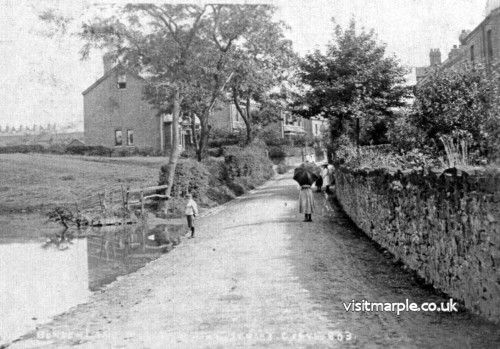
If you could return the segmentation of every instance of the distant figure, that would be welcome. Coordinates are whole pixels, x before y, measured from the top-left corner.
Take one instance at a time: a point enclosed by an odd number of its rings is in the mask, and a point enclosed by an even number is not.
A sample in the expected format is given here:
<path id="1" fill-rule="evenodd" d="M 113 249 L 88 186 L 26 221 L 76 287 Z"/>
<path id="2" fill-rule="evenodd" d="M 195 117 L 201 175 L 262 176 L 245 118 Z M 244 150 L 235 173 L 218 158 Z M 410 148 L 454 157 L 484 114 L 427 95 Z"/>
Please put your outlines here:
<path id="1" fill-rule="evenodd" d="M 299 212 L 305 214 L 305 217 L 304 222 L 312 222 L 312 215 L 314 208 L 314 202 L 313 193 L 310 185 L 302 185 L 300 190 L 299 197 Z"/>
<path id="2" fill-rule="evenodd" d="M 320 176 L 319 176 L 315 183 L 316 189 L 317 187 L 317 192 L 321 192 L 323 184 L 323 179 L 322 175 Z"/>
<path id="3" fill-rule="evenodd" d="M 321 176 L 323 179 L 323 184 L 325 187 L 325 192 L 330 193 L 331 177 L 331 171 L 329 170 L 329 166 L 331 166 L 326 164 L 322 166 Z"/>
<path id="4" fill-rule="evenodd" d="M 186 216 L 188 225 L 188 227 L 191 231 L 191 238 L 194 238 L 195 233 L 194 218 L 198 214 L 198 210 L 196 202 L 192 199 L 192 194 L 187 194 L 186 196 L 188 200 L 185 211 Z"/>

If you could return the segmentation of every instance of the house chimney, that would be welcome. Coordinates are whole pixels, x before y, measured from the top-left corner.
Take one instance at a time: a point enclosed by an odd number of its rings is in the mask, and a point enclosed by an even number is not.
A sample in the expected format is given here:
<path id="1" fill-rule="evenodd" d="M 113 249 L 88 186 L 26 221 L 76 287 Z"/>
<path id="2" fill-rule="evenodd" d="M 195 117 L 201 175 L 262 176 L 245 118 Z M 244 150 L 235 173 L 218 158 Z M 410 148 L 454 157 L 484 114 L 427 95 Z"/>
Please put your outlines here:
<path id="1" fill-rule="evenodd" d="M 109 53 L 107 53 L 103 55 L 103 60 L 104 74 L 105 74 L 113 68 L 115 64 L 115 60 L 112 54 L 108 52 Z"/>
<path id="2" fill-rule="evenodd" d="M 430 60 L 430 66 L 436 66 L 441 64 L 441 54 L 440 49 L 431 49 L 429 54 Z"/>

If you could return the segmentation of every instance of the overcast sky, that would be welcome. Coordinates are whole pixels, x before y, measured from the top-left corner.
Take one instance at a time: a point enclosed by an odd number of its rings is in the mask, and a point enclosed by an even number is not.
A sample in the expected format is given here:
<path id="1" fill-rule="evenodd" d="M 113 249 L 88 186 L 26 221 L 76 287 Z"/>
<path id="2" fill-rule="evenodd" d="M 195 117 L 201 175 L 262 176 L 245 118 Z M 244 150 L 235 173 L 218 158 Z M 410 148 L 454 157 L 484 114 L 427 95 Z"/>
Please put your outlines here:
<path id="1" fill-rule="evenodd" d="M 81 125 L 83 118 L 83 100 L 81 92 L 102 74 L 101 57 L 94 56 L 90 61 L 80 62 L 78 53 L 81 44 L 71 39 L 50 39 L 41 37 L 38 32 L 44 29 L 37 21 L 34 6 L 40 7 L 39 2 L 32 6 L 28 0 L 0 0 L 0 85 L 0 126 L 42 124 L 53 122 L 61 124 L 73 122 Z M 269 0 L 280 8 L 276 16 L 292 26 L 288 36 L 292 39 L 296 51 L 302 54 L 315 49 L 323 49 L 326 43 L 332 39 L 333 26 L 331 18 L 344 27 L 353 16 L 359 24 L 369 29 L 374 28 L 380 41 L 386 43 L 389 53 L 394 53 L 405 66 L 428 66 L 428 53 L 431 48 L 440 48 L 444 59 L 453 45 L 458 43 L 458 36 L 462 29 L 472 29 L 480 23 L 485 14 L 485 0 L 290 0 Z M 77 17 L 88 1 L 46 0 L 43 4 L 57 7 L 63 12 Z"/>

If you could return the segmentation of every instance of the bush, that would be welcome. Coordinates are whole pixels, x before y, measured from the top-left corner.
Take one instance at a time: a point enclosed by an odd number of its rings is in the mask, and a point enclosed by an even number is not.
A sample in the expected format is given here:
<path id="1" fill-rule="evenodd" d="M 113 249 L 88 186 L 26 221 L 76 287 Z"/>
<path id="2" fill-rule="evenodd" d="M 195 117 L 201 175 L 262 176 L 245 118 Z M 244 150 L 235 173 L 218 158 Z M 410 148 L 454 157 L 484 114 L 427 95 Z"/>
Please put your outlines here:
<path id="1" fill-rule="evenodd" d="M 286 156 L 286 150 L 284 146 L 282 145 L 278 146 L 270 146 L 268 150 L 269 152 L 269 157 L 274 160 L 275 159 L 280 160 L 285 158 Z"/>
<path id="2" fill-rule="evenodd" d="M 287 166 L 284 164 L 278 164 L 276 168 L 277 173 L 280 174 L 285 174 L 288 170 L 288 166 Z"/>
<path id="3" fill-rule="evenodd" d="M 235 182 L 235 178 L 247 177 L 250 184 L 257 185 L 269 179 L 273 176 L 272 163 L 268 157 L 265 150 L 259 147 L 253 146 L 247 146 L 249 147 L 242 148 L 236 147 L 226 148 L 224 161 L 225 169 L 224 178 L 229 182 Z"/>
<path id="4" fill-rule="evenodd" d="M 281 137 L 280 133 L 275 130 L 271 129 L 263 129 L 255 136 L 263 140 L 267 146 L 272 147 L 281 146 L 287 144 L 287 140 Z"/>
<path id="5" fill-rule="evenodd" d="M 9 153 L 43 153 L 46 151 L 44 147 L 43 146 L 38 144 L 33 144 L 35 145 L 15 145 L 0 147 L 0 153 L 6 154 Z"/>
<path id="6" fill-rule="evenodd" d="M 219 157 L 223 155 L 223 149 L 221 148 L 209 148 L 207 151 L 207 155 L 210 157 Z"/>
<path id="7" fill-rule="evenodd" d="M 65 154 L 78 155 L 103 156 L 110 156 L 113 151 L 112 149 L 102 146 L 93 146 L 81 145 L 77 145 L 75 146 L 69 146 L 65 148 Z"/>
<path id="8" fill-rule="evenodd" d="M 216 129 L 211 134 L 208 143 L 208 148 L 219 148 L 227 146 L 232 146 L 240 144 L 244 144 L 246 138 L 243 133 L 238 133 L 232 132 Z"/>
<path id="9" fill-rule="evenodd" d="M 498 152 L 498 137 L 500 133 L 500 120 L 498 116 L 500 112 L 500 94 L 498 82 L 498 74 L 491 72 L 479 65 L 466 67 L 460 70 L 438 70 L 430 74 L 426 82 L 417 88 L 415 92 L 415 101 L 410 122 L 424 132 L 427 138 L 433 145 L 436 151 L 443 155 L 444 147 L 440 140 L 441 136 L 451 136 L 459 132 L 465 132 L 471 136 L 470 152 L 485 157 L 494 158 Z"/>
<path id="10" fill-rule="evenodd" d="M 112 150 L 103 146 L 91 146 L 87 152 L 86 151 L 86 155 L 93 156 L 111 156 Z"/>
<path id="11" fill-rule="evenodd" d="M 187 193 L 191 193 L 195 199 L 200 199 L 205 200 L 208 188 L 209 188 L 210 173 L 205 165 L 193 159 L 179 159 L 175 171 L 174 182 L 171 193 L 171 196 L 175 198 L 184 197 Z M 167 184 L 168 174 L 168 165 L 163 165 L 160 170 L 159 185 L 163 185 Z"/>
<path id="12" fill-rule="evenodd" d="M 212 186 L 222 185 L 225 171 L 224 160 L 220 158 L 209 157 L 204 159 L 203 159 L 202 163 L 206 166 L 207 169 L 210 174 L 209 185 Z"/>
<path id="13" fill-rule="evenodd" d="M 196 149 L 195 151 L 194 147 L 189 147 L 182 151 L 180 155 L 181 158 L 190 158 L 195 159 L 197 158 Z"/>

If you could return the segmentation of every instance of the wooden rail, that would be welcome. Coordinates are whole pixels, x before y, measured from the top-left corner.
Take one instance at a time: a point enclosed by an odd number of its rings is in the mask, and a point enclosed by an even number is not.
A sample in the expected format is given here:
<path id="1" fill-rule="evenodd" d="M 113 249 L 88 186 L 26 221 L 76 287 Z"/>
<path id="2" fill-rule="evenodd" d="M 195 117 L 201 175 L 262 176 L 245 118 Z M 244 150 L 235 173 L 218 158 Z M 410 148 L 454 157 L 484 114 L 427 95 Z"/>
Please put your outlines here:
<path id="1" fill-rule="evenodd" d="M 124 201 L 125 207 L 129 210 L 131 206 L 136 206 L 140 205 L 141 209 L 141 216 L 144 212 L 144 207 L 146 200 L 157 198 L 158 199 L 168 199 L 169 196 L 161 194 L 155 194 L 159 191 L 166 190 L 168 186 L 166 184 L 161 186 L 156 186 L 143 188 L 133 189 L 127 188 L 127 189 L 124 195 L 125 200 Z M 139 198 L 135 200 L 130 200 L 130 196 L 139 194 Z M 145 194 L 152 193 L 149 195 Z"/>

